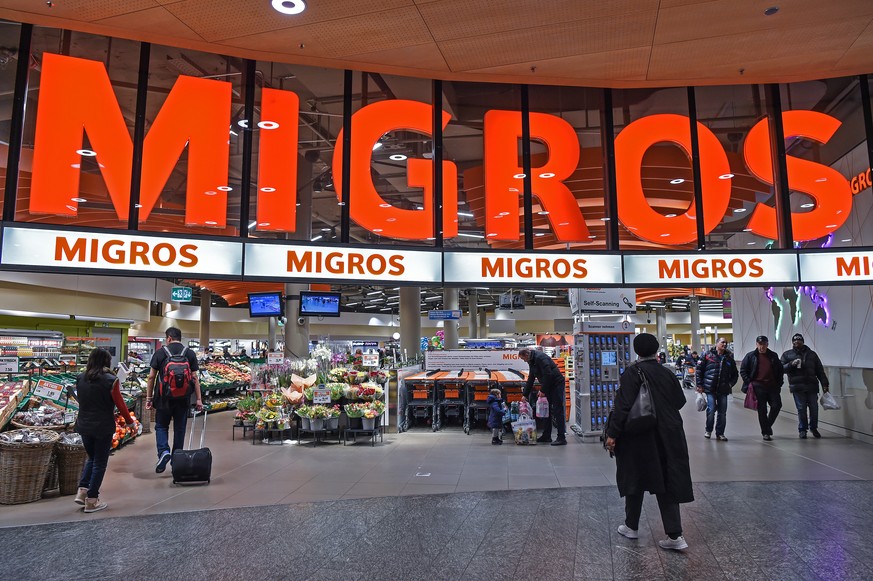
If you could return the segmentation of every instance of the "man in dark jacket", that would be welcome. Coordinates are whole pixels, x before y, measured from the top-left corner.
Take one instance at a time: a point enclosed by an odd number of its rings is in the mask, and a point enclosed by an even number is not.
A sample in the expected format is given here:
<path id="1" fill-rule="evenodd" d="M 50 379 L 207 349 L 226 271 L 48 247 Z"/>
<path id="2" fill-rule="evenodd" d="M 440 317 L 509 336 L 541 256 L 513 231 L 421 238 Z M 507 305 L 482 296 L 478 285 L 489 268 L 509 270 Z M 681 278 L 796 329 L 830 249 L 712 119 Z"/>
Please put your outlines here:
<path id="1" fill-rule="evenodd" d="M 698 363 L 695 375 L 697 391 L 706 394 L 707 400 L 707 407 L 705 431 L 704 437 L 710 439 L 715 425 L 716 439 L 720 441 L 727 441 L 725 433 L 728 398 L 739 375 L 736 363 L 732 353 L 727 348 L 727 340 L 719 337 L 715 347 L 708 352 Z M 718 419 L 716 423 L 716 411 Z"/>
<path id="2" fill-rule="evenodd" d="M 552 359 L 543 352 L 526 349 L 519 350 L 519 358 L 529 364 L 529 373 L 526 385 L 523 391 L 523 397 L 528 400 L 532 391 L 535 380 L 539 380 L 541 393 L 546 397 L 549 403 L 549 412 L 550 418 L 545 421 L 542 436 L 537 438 L 537 442 L 551 442 L 553 446 L 559 446 L 566 445 L 565 429 L 565 379 Z M 557 429 L 557 438 L 553 443 L 551 436 L 553 421 Z M 530 402 L 533 407 L 536 402 Z"/>
<path id="3" fill-rule="evenodd" d="M 783 373 L 783 366 L 775 352 L 768 349 L 769 340 L 766 336 L 761 335 L 756 338 L 756 349 L 746 354 L 740 366 L 740 374 L 744 382 L 742 390 L 745 394 L 749 388 L 753 389 L 757 400 L 757 410 L 763 438 L 766 442 L 772 440 L 772 427 L 781 409 L 782 405 L 780 390 L 784 382 Z M 769 414 L 767 409 L 770 405 Z"/>
<path id="4" fill-rule="evenodd" d="M 818 420 L 818 407 L 817 398 L 819 381 L 824 392 L 829 392 L 829 381 L 824 371 L 823 366 L 817 354 L 805 345 L 803 336 L 797 332 L 792 338 L 792 349 L 785 351 L 780 360 L 788 377 L 789 389 L 793 395 L 798 414 L 798 421 L 799 436 L 802 440 L 807 438 L 807 428 L 815 438 L 822 438 L 817 428 Z"/>
<path id="5" fill-rule="evenodd" d="M 645 491 L 656 495 L 664 528 L 668 538 L 658 542 L 662 548 L 680 550 L 689 546 L 683 537 L 679 504 L 694 501 L 686 438 L 679 410 L 685 405 L 686 399 L 675 375 L 657 362 L 658 341 L 652 334 L 644 333 L 634 338 L 634 350 L 640 358 L 622 374 L 614 405 L 606 431 L 605 446 L 616 455 L 616 480 L 620 495 L 625 497 L 626 522 L 618 527 L 619 534 L 631 539 L 638 538 L 639 522 Z M 641 371 L 647 381 L 658 422 L 654 428 L 639 433 L 626 430 L 629 413 L 640 392 L 642 381 L 637 370 Z"/>

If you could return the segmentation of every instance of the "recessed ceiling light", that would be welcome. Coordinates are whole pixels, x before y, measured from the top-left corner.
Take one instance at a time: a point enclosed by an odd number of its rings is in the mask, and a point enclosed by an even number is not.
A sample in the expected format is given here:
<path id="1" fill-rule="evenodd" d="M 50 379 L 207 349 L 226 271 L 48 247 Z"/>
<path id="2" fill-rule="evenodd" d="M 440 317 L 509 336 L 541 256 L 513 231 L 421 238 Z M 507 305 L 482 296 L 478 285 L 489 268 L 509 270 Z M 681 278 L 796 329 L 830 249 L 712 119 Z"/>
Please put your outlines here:
<path id="1" fill-rule="evenodd" d="M 227 192 L 232 191 L 232 187 L 226 186 L 218 186 L 216 189 L 220 191 L 224 191 Z"/>
<path id="2" fill-rule="evenodd" d="M 676 185 L 684 183 L 685 180 L 681 178 L 677 178 L 677 179 L 670 180 L 670 183 Z"/>
<path id="3" fill-rule="evenodd" d="M 322 237 L 323 236 L 319 234 L 311 239 L 311 241 L 316 241 L 321 239 Z"/>
<path id="4" fill-rule="evenodd" d="M 605 222 L 607 221 L 611 221 L 611 218 L 609 217 L 602 217 L 604 218 L 600 218 L 600 220 Z"/>
<path id="5" fill-rule="evenodd" d="M 547 211 L 543 210 L 538 212 L 539 215 L 548 215 L 549 213 L 549 211 Z"/>
<path id="6" fill-rule="evenodd" d="M 323 232 L 330 232 L 331 230 L 332 229 L 328 227 L 324 227 L 320 229 Z"/>
<path id="7" fill-rule="evenodd" d="M 261 193 L 262 192 L 268 193 L 277 191 L 276 190 L 276 189 L 272 187 L 264 187 L 260 188 Z"/>
<path id="8" fill-rule="evenodd" d="M 826 228 L 836 228 L 837 225 L 835 224 L 829 224 L 831 225 L 826 225 Z"/>
<path id="9" fill-rule="evenodd" d="M 205 191 L 204 194 L 208 196 L 212 196 L 217 195 L 217 192 L 213 190 L 208 190 L 210 191 Z"/>
<path id="10" fill-rule="evenodd" d="M 663 233 L 659 236 L 663 237 L 667 237 L 671 234 L 667 233 Z"/>
<path id="11" fill-rule="evenodd" d="M 826 182 L 827 180 L 827 178 L 826 177 L 816 178 L 815 182 Z"/>
<path id="12" fill-rule="evenodd" d="M 514 177 L 516 179 L 522 179 L 526 177 L 526 174 L 522 173 L 517 173 L 519 174 L 514 174 L 513 178 Z"/>
<path id="13" fill-rule="evenodd" d="M 79 149 L 75 151 L 77 152 L 76 153 L 82 156 L 89 157 L 93 157 L 97 155 L 96 151 L 85 149 Z"/>
<path id="14" fill-rule="evenodd" d="M 754 245 L 757 243 L 755 242 L 747 242 L 747 245 Z"/>
<path id="15" fill-rule="evenodd" d="M 213 221 L 205 221 L 205 224 L 208 225 L 217 225 L 217 222 Z"/>
<path id="16" fill-rule="evenodd" d="M 87 202 L 87 199 L 79 197 L 78 197 L 71 198 L 72 201 L 80 203 L 84 203 Z"/>
<path id="17" fill-rule="evenodd" d="M 748 211 L 744 208 L 738 208 L 733 210 L 734 213 L 742 213 Z"/>
<path id="18" fill-rule="evenodd" d="M 555 177 L 556 174 L 549 172 L 546 172 L 539 174 L 539 177 L 542 178 L 551 178 Z"/>
<path id="19" fill-rule="evenodd" d="M 718 179 L 724 180 L 733 178 L 735 174 L 731 173 L 727 173 L 725 174 L 720 175 Z"/>
<path id="20" fill-rule="evenodd" d="M 402 154 L 396 154 L 389 156 L 389 159 L 396 161 L 402 161 L 407 159 L 407 156 Z"/>
<path id="21" fill-rule="evenodd" d="M 381 141 L 378 141 L 373 145 L 372 150 L 375 151 L 381 148 L 383 145 Z"/>
<path id="22" fill-rule="evenodd" d="M 272 121 L 262 121 L 258 123 L 258 127 L 265 130 L 270 130 L 279 128 L 279 123 Z"/>
<path id="23" fill-rule="evenodd" d="M 812 203 L 803 203 L 805 204 L 801 204 L 800 208 L 811 208 L 815 205 Z"/>
<path id="24" fill-rule="evenodd" d="M 670 218 L 672 218 L 678 216 L 674 213 L 669 214 L 665 215 L 665 217 Z"/>
<path id="25" fill-rule="evenodd" d="M 416 206 L 416 210 L 424 210 L 423 206 Z"/>
<path id="26" fill-rule="evenodd" d="M 777 6 L 772 6 L 767 8 L 763 11 L 765 16 L 770 16 L 775 14 L 781 9 Z"/>
<path id="27" fill-rule="evenodd" d="M 302 0 L 272 0 L 271 4 L 274 9 L 282 14 L 291 15 L 296 15 L 302 13 L 306 8 L 306 3 Z"/>
<path id="28" fill-rule="evenodd" d="M 383 203 L 378 206 L 382 208 L 387 208 L 391 207 L 391 204 L 385 203 Z"/>

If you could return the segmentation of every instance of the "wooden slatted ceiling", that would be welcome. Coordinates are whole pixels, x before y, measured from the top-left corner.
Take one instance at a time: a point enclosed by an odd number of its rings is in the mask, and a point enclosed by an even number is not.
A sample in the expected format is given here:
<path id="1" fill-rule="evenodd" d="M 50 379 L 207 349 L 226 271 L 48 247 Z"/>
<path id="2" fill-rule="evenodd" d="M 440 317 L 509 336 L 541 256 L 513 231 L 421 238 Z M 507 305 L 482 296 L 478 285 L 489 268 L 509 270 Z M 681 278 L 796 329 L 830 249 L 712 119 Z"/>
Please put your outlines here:
<path id="1" fill-rule="evenodd" d="M 873 72 L 873 3 L 869 0 L 795 0 L 780 3 L 764 0 L 552 0 L 547 2 L 495 0 L 310 0 L 308 10 L 297 16 L 282 15 L 272 9 L 268 0 L 58 0 L 51 7 L 38 0 L 6 0 L 0 10 L 2 18 L 249 58 L 447 79 L 621 87 L 786 82 Z M 776 15 L 764 16 L 764 10 L 775 3 L 782 8 Z"/>

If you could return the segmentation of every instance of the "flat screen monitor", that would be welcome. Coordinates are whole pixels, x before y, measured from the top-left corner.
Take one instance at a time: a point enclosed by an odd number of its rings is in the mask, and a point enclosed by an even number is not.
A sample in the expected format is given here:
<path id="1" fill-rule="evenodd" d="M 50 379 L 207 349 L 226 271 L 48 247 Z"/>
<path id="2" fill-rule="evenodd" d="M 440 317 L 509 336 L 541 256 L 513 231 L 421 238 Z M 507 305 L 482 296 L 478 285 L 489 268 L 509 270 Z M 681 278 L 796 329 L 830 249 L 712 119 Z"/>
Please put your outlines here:
<path id="1" fill-rule="evenodd" d="M 340 317 L 340 293 L 329 292 L 301 291 L 300 296 L 300 316 Z"/>
<path id="2" fill-rule="evenodd" d="M 267 293 L 252 293 L 248 294 L 250 318 L 263 317 L 284 316 L 283 299 L 281 292 L 269 292 Z"/>
<path id="3" fill-rule="evenodd" d="M 605 366 L 609 365 L 610 366 L 617 364 L 617 351 L 603 351 L 601 354 L 601 365 Z"/>

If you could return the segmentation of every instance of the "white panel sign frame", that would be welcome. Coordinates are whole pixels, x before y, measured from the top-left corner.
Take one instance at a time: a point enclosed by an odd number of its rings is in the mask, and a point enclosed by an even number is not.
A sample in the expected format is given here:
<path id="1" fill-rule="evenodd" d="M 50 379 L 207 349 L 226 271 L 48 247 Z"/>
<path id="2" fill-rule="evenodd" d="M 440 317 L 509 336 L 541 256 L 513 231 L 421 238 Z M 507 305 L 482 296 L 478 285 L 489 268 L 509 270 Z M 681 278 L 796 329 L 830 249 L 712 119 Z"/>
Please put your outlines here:
<path id="1" fill-rule="evenodd" d="M 438 350 L 425 352 L 425 368 L 431 370 L 437 369 L 448 370 L 477 370 L 481 369 L 500 370 L 514 369 L 520 371 L 527 371 L 529 365 L 518 357 L 518 350 L 501 349 L 497 350 L 464 349 L 460 350 Z"/>
<path id="2" fill-rule="evenodd" d="M 566 286 L 614 285 L 622 283 L 621 258 L 619 254 L 598 253 L 578 254 L 574 253 L 532 252 L 523 253 L 511 252 L 444 252 L 444 284 L 463 284 L 480 285 L 484 282 L 496 285 L 545 285 L 550 284 Z"/>
<path id="3" fill-rule="evenodd" d="M 843 251 L 841 252 L 808 252 L 799 254 L 800 270 L 800 280 L 804 283 L 809 283 L 868 282 L 873 281 L 873 252 L 853 251 Z"/>
<path id="4" fill-rule="evenodd" d="M 774 284 L 792 284 L 798 281 L 797 255 L 793 252 L 785 251 L 769 251 L 755 254 L 715 254 L 711 253 L 699 254 L 627 254 L 623 256 L 624 273 L 625 283 L 636 286 L 690 284 L 697 286 L 725 286 L 744 285 L 767 286 Z"/>

